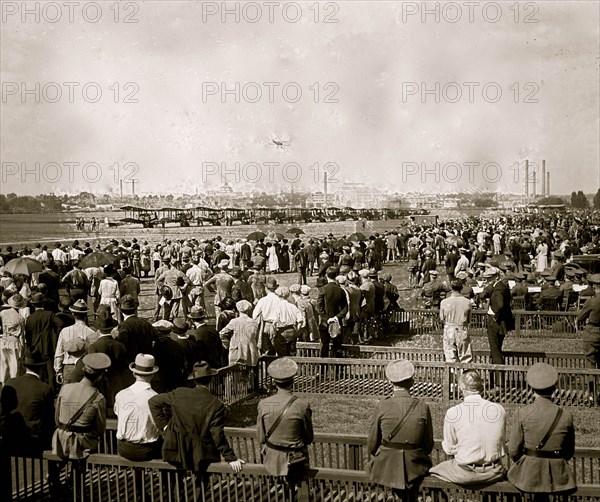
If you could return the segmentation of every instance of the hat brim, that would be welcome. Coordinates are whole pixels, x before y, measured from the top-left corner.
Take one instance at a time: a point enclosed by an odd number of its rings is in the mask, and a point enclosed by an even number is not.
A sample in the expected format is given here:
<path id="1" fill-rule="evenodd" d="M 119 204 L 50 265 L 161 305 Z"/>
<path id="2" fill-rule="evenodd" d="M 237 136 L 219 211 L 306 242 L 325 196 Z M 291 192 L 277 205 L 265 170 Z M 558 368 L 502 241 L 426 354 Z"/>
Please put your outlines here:
<path id="1" fill-rule="evenodd" d="M 148 371 L 142 371 L 136 368 L 135 367 L 135 363 L 130 363 L 129 368 L 132 372 L 132 373 L 140 375 L 150 375 L 155 374 L 159 370 L 158 366 L 153 366 L 152 370 Z"/>
<path id="2" fill-rule="evenodd" d="M 79 313 L 83 314 L 85 313 L 89 313 L 89 309 L 86 309 L 84 310 L 76 308 L 70 307 L 69 310 L 73 313 Z"/>
<path id="3" fill-rule="evenodd" d="M 212 369 L 212 368 L 205 372 L 207 374 L 201 375 L 195 375 L 193 374 L 188 377 L 188 381 L 192 381 L 207 377 L 213 376 L 218 374 L 218 370 Z"/>

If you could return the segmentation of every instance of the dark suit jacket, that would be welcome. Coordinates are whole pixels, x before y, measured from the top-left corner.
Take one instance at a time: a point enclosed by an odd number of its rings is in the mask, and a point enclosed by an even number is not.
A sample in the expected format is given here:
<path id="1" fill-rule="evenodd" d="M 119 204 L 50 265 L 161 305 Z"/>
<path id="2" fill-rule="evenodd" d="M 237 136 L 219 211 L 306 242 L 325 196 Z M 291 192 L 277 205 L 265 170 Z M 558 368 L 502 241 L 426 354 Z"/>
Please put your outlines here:
<path id="1" fill-rule="evenodd" d="M 137 317 L 129 317 L 118 326 L 118 340 L 124 344 L 127 350 L 127 356 L 128 362 L 134 362 L 136 357 L 139 353 L 152 354 L 152 344 L 154 337 L 154 327 L 147 321 Z"/>
<path id="2" fill-rule="evenodd" d="M 254 298 L 254 294 L 251 286 L 247 282 L 240 279 L 236 279 L 232 287 L 231 293 L 232 299 L 236 302 L 243 300 L 246 300 L 253 304 Z"/>
<path id="3" fill-rule="evenodd" d="M 179 387 L 187 386 L 186 362 L 186 355 L 184 347 L 180 344 L 167 336 L 160 336 L 155 340 L 154 350 L 155 360 L 159 370 L 151 382 L 152 387 L 157 393 L 165 392 L 169 392 Z"/>
<path id="4" fill-rule="evenodd" d="M 12 386 L 16 391 L 18 402 L 17 412 L 22 414 L 31 437 L 31 445 L 34 450 L 41 451 L 49 447 L 55 426 L 55 422 L 54 393 L 52 387 L 45 383 L 35 376 L 26 373 L 25 375 L 11 379 L 6 382 L 6 386 Z"/>
<path id="5" fill-rule="evenodd" d="M 491 308 L 494 313 L 494 320 L 506 331 L 514 330 L 515 326 L 515 322 L 511 307 L 511 300 L 510 289 L 507 283 L 503 281 L 498 281 L 495 286 L 486 288 L 486 294 L 489 293 L 490 299 L 490 304 Z"/>
<path id="6" fill-rule="evenodd" d="M 87 353 L 104 353 L 111 359 L 111 366 L 105 371 L 105 388 L 98 388 L 105 397 L 107 402 L 107 413 L 110 414 L 112 405 L 117 392 L 132 384 L 135 379 L 130 371 L 128 366 L 127 351 L 125 345 L 109 335 L 102 335 L 88 347 Z"/>
<path id="7" fill-rule="evenodd" d="M 331 282 L 319 289 L 319 294 L 317 300 L 317 311 L 325 322 L 330 318 L 337 316 L 341 324 L 342 319 L 348 311 L 347 297 L 345 291 L 337 283 Z"/>
<path id="8" fill-rule="evenodd" d="M 408 450 L 395 449 L 381 445 L 383 440 L 387 438 L 402 419 L 415 399 L 405 390 L 396 390 L 394 396 L 379 401 L 374 412 L 367 443 L 368 452 L 375 457 L 371 470 L 371 480 L 389 487 L 405 489 L 427 473 L 431 463 L 429 455 L 433 448 L 433 430 L 431 414 L 428 405 L 420 401 L 413 410 L 399 432 L 391 439 L 391 443 L 405 443 L 416 445 L 418 449 Z"/>
<path id="9" fill-rule="evenodd" d="M 47 358 L 53 358 L 58 338 L 58 334 L 64 326 L 58 317 L 51 312 L 42 309 L 38 309 L 29 316 L 26 321 L 25 332 L 26 345 L 32 353 L 38 353 Z"/>
<path id="10" fill-rule="evenodd" d="M 189 331 L 188 334 L 195 338 L 195 361 L 206 361 L 210 367 L 217 369 L 222 367 L 226 364 L 227 354 L 224 348 L 218 332 L 212 326 L 204 325 L 196 329 Z"/>
<path id="11" fill-rule="evenodd" d="M 180 458 L 179 464 L 184 468 L 197 472 L 203 472 L 209 463 L 220 461 L 221 456 L 228 462 L 236 461 L 237 457 L 226 439 L 224 432 L 225 406 L 220 400 L 210 394 L 209 390 L 203 386 L 194 388 L 179 388 L 171 392 L 154 396 L 149 401 L 149 408 L 157 427 L 161 431 L 173 418 L 173 426 L 177 433 L 178 450 Z"/>

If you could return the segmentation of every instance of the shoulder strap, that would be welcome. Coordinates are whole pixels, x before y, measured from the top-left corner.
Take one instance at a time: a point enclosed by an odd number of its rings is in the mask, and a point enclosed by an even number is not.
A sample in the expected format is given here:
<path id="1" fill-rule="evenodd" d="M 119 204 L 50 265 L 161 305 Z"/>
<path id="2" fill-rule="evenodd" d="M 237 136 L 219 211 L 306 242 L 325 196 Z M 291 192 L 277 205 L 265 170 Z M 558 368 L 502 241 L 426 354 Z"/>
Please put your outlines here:
<path id="1" fill-rule="evenodd" d="M 545 436 L 544 437 L 537 446 L 535 450 L 540 450 L 543 448 L 555 429 L 561 417 L 563 412 L 562 408 L 558 408 L 557 412 L 553 421 Z"/>
<path id="2" fill-rule="evenodd" d="M 419 402 L 417 399 L 414 399 L 409 408 L 407 412 L 404 416 L 388 436 L 386 439 L 388 441 L 392 441 L 390 440 L 396 436 L 396 435 L 400 430 L 408 418 L 411 413 L 415 408 Z"/>
<path id="3" fill-rule="evenodd" d="M 281 422 L 284 416 L 293 403 L 297 398 L 297 396 L 292 396 L 290 400 L 288 401 L 279 415 L 275 421 L 271 426 L 266 435 L 266 436 L 267 441 L 274 432 Z"/>
<path id="4" fill-rule="evenodd" d="M 74 424 L 91 404 L 95 399 L 99 393 L 97 389 L 95 389 L 94 392 L 88 399 L 77 411 L 69 420 L 65 425 L 70 426 Z"/>

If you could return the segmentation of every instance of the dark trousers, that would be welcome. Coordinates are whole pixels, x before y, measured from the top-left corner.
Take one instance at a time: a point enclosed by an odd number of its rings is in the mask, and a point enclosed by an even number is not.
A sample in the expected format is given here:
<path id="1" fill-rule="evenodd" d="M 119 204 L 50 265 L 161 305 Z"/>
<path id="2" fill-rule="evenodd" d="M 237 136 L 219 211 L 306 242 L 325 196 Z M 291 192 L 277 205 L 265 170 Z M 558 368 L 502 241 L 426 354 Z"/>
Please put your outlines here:
<path id="1" fill-rule="evenodd" d="M 596 369 L 596 368 L 600 369 L 600 328 L 598 327 L 588 325 L 584 330 L 583 335 L 583 347 L 585 356 L 589 367 Z"/>
<path id="2" fill-rule="evenodd" d="M 301 285 L 306 285 L 307 283 L 307 269 L 304 267 L 298 267 L 297 272 L 298 270 L 298 283 Z"/>
<path id="3" fill-rule="evenodd" d="M 489 315 L 487 317 L 488 321 L 487 332 L 490 349 L 491 361 L 492 364 L 505 364 L 504 356 L 502 352 L 502 348 L 505 335 L 504 331 L 500 325 L 495 320 L 493 316 Z M 490 376 L 489 383 L 491 388 L 495 387 L 496 385 L 503 386 L 503 373 L 501 372 L 490 371 Z"/>
<path id="4" fill-rule="evenodd" d="M 142 462 L 162 458 L 162 439 L 151 443 L 133 443 L 122 440 L 118 440 L 117 445 L 119 455 L 131 461 L 138 462 Z"/>
<path id="5" fill-rule="evenodd" d="M 343 337 L 341 333 L 338 337 L 332 339 L 329 333 L 328 326 L 326 325 L 320 325 L 319 329 L 321 341 L 320 357 L 329 357 L 330 349 L 330 342 L 331 344 L 331 351 L 333 357 L 340 357 L 341 353 L 341 349 Z"/>

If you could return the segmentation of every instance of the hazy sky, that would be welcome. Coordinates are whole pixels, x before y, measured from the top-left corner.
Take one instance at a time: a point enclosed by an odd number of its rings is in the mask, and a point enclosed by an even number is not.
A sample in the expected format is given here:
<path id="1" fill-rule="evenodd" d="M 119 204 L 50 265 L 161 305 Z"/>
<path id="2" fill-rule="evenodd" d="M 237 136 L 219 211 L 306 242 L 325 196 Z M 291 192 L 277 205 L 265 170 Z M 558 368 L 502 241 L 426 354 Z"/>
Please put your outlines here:
<path id="1" fill-rule="evenodd" d="M 118 178 L 137 179 L 136 192 L 190 193 L 220 186 L 222 164 L 230 173 L 226 179 L 237 189 L 291 189 L 321 189 L 325 163 L 335 163 L 334 181 L 362 181 L 378 187 L 403 191 L 497 190 L 523 192 L 524 159 L 539 163 L 545 158 L 553 193 L 596 192 L 600 173 L 599 1 L 483 2 L 471 8 L 462 1 L 444 5 L 422 18 L 423 2 L 257 2 L 245 3 L 153 1 L 116 3 L 109 1 L 91 5 L 84 1 L 70 13 L 64 1 L 45 8 L 43 2 L 2 2 L 1 47 L 2 110 L 1 119 L 2 193 L 34 194 L 47 192 L 88 190 L 97 193 L 118 189 Z M 137 173 L 125 168 L 126 163 L 136 163 Z M 34 11 L 23 18 L 24 3 Z M 232 12 L 222 19 L 225 6 Z"/>

